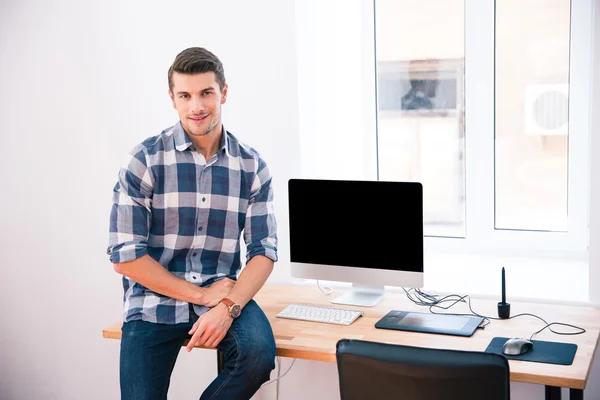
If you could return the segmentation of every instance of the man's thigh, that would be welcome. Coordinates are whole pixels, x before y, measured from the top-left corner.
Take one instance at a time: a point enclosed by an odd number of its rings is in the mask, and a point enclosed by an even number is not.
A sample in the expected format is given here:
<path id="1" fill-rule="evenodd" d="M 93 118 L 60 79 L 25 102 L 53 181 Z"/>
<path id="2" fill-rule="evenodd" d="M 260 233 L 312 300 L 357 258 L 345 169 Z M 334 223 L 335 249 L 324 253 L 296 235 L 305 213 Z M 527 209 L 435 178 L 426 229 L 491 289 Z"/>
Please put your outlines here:
<path id="1" fill-rule="evenodd" d="M 145 399 L 166 399 L 171 374 L 181 347 L 187 337 L 187 333 L 191 328 L 191 324 L 159 324 L 142 321 L 132 321 L 123 323 L 120 358 L 120 372 L 121 396 L 122 400 Z"/>

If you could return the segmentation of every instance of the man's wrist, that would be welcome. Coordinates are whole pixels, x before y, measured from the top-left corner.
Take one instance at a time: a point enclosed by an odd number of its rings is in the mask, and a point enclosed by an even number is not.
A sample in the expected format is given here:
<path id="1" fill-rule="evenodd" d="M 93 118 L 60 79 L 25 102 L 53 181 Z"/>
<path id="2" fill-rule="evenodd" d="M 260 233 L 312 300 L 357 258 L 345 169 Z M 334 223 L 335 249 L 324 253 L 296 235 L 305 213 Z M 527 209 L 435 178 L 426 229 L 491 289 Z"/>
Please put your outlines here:
<path id="1" fill-rule="evenodd" d="M 235 319 L 231 315 L 229 307 L 225 304 L 221 302 L 220 301 L 217 305 L 212 308 L 212 310 L 216 311 L 222 314 L 223 315 L 225 315 L 231 320 Z"/>
<path id="2" fill-rule="evenodd" d="M 225 304 L 221 302 L 219 302 L 215 308 L 219 308 L 224 312 L 231 318 L 232 318 L 230 314 L 229 307 Z"/>
<path id="3" fill-rule="evenodd" d="M 201 305 L 205 305 L 206 299 L 206 289 L 192 284 L 190 284 L 194 286 L 193 287 L 192 303 L 194 304 Z"/>
<path id="4" fill-rule="evenodd" d="M 239 317 L 241 313 L 241 306 L 232 300 L 226 297 L 220 300 L 219 303 L 223 303 L 227 308 L 228 310 L 228 314 L 234 319 Z"/>

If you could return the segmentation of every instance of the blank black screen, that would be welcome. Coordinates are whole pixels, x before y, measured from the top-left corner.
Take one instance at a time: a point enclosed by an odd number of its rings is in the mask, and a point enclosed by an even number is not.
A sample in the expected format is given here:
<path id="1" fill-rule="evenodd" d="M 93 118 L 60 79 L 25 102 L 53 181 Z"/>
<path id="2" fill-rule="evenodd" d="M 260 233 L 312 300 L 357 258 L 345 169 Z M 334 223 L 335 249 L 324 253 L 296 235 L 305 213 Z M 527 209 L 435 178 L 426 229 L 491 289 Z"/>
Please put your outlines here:
<path id="1" fill-rule="evenodd" d="M 423 214 L 422 185 L 416 182 L 361 181 L 306 179 L 290 179 L 288 183 L 290 246 L 291 261 L 305 263 L 405 271 L 423 272 Z"/>

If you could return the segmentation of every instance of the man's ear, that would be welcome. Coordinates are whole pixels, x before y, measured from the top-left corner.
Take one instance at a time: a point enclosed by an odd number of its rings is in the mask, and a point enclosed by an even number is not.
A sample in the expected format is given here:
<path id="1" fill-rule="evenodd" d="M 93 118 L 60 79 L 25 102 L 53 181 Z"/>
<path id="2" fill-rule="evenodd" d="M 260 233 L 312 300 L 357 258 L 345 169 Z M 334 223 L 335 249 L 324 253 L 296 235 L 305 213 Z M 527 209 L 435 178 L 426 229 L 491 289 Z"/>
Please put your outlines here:
<path id="1" fill-rule="evenodd" d="M 221 104 L 225 104 L 226 100 L 227 100 L 228 86 L 226 83 L 222 91 L 222 95 Z"/>
<path id="2" fill-rule="evenodd" d="M 172 92 L 170 88 L 168 91 L 168 93 L 170 98 L 172 102 L 173 108 L 176 109 L 176 105 L 173 93 Z"/>

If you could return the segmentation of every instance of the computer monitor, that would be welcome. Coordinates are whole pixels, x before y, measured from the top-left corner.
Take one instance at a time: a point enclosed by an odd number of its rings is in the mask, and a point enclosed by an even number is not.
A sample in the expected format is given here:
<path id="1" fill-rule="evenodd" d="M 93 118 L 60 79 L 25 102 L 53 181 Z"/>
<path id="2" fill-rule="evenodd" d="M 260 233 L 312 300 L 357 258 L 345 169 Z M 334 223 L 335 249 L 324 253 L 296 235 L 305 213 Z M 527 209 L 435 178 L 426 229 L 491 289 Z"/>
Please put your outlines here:
<path id="1" fill-rule="evenodd" d="M 423 251 L 423 199 L 421 182 L 409 182 L 306 179 L 297 178 L 288 181 L 291 272 L 292 277 L 352 283 L 352 291 L 335 299 L 331 303 L 365 306 L 372 306 L 378 303 L 384 295 L 385 286 L 422 288 L 424 272 Z"/>

